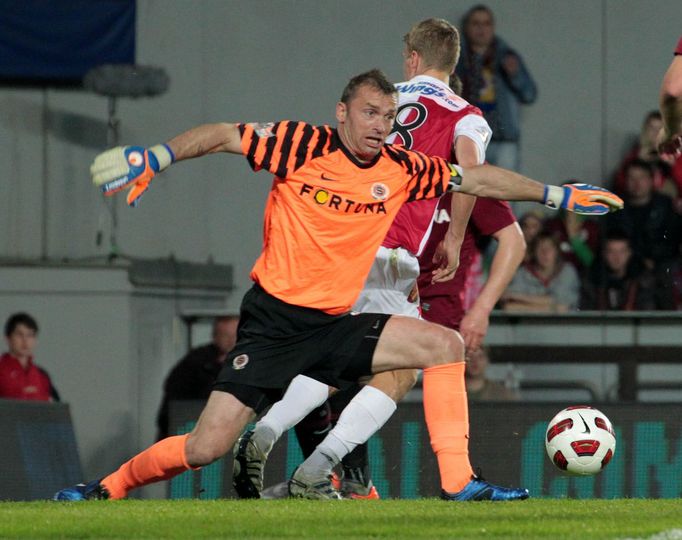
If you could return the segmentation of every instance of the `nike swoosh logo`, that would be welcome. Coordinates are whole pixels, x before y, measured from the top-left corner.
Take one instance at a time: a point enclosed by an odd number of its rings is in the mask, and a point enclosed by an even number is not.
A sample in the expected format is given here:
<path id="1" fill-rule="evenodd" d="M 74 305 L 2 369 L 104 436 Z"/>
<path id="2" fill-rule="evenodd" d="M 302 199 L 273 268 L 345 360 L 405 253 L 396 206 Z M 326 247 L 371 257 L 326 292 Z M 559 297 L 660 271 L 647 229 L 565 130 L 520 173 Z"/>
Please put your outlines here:
<path id="1" fill-rule="evenodd" d="M 321 175 L 321 179 L 327 181 L 338 181 L 338 179 L 332 178 L 326 176 L 325 173 L 322 173 Z"/>
<path id="2" fill-rule="evenodd" d="M 583 417 L 579 414 L 579 416 L 581 419 L 584 425 L 585 429 L 586 430 L 581 433 L 585 433 L 589 434 L 591 432 L 588 426 Z"/>

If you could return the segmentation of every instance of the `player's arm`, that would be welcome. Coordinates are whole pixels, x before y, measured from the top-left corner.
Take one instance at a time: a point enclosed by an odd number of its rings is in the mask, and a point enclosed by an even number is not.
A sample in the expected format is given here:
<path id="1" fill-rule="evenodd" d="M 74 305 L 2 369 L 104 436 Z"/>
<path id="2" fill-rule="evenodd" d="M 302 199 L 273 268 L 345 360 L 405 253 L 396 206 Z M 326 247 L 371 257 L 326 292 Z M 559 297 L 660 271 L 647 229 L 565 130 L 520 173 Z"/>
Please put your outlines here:
<path id="1" fill-rule="evenodd" d="M 175 157 L 175 162 L 214 153 L 223 152 L 241 154 L 241 136 L 237 124 L 229 123 L 218 123 L 201 125 L 175 137 L 167 143 Z"/>
<path id="2" fill-rule="evenodd" d="M 663 121 L 663 126 L 658 138 L 659 150 L 662 154 L 679 155 L 682 151 L 682 110 L 682 37 L 680 41 L 673 60 L 665 74 L 661 85 L 659 103 Z"/>
<path id="3" fill-rule="evenodd" d="M 464 316 L 459 327 L 467 349 L 475 350 L 479 347 L 488 330 L 489 318 L 491 312 L 511 281 L 523 259 L 526 249 L 525 241 L 518 223 L 514 222 L 492 234 L 498 243 L 497 249 L 493 258 L 488 278 L 474 303 Z"/>
<path id="4" fill-rule="evenodd" d="M 433 272 L 432 282 L 443 282 L 453 278 L 459 265 L 459 255 L 466 230 L 476 198 L 463 193 L 453 193 L 450 212 L 451 220 L 443 239 L 437 247 L 434 253 L 433 262 L 441 264 Z M 466 167 L 476 165 L 481 162 L 478 147 L 472 139 L 466 136 L 461 136 L 456 138 L 454 146 L 455 155 L 459 164 Z"/>
<path id="5" fill-rule="evenodd" d="M 553 209 L 561 208 L 583 214 L 598 215 L 621 209 L 623 205 L 622 199 L 604 188 L 583 184 L 568 184 L 561 186 L 546 185 L 515 172 L 486 164 L 463 169 L 457 166 L 451 165 L 453 178 L 451 182 L 454 190 L 477 196 L 509 201 L 518 200 L 540 202 Z"/>
<path id="6" fill-rule="evenodd" d="M 150 182 L 155 175 L 168 167 L 174 162 L 218 152 L 227 152 L 241 154 L 241 136 L 237 124 L 220 123 L 201 125 L 175 137 L 165 144 L 160 144 L 147 149 L 136 146 L 116 147 L 97 156 L 90 169 L 93 182 L 100 187 L 107 196 L 130 187 L 127 199 L 129 205 L 136 206 L 140 198 L 148 188 Z"/>

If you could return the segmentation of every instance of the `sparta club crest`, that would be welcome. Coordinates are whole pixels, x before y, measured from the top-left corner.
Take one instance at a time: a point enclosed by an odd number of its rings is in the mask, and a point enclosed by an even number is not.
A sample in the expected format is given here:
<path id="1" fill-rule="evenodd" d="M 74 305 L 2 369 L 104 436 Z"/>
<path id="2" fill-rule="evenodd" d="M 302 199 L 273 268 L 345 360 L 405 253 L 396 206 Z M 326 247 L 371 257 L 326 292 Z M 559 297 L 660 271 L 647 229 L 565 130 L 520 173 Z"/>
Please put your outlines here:
<path id="1" fill-rule="evenodd" d="M 390 192 L 389 188 L 385 184 L 376 182 L 372 186 L 370 192 L 371 195 L 374 199 L 382 201 L 386 200 L 388 197 Z"/>
<path id="2" fill-rule="evenodd" d="M 144 161 L 144 159 L 141 153 L 136 151 L 134 151 L 129 154 L 127 159 L 128 159 L 129 164 L 133 166 L 134 167 L 139 167 L 143 165 Z"/>
<path id="3" fill-rule="evenodd" d="M 249 357 L 245 354 L 243 354 L 236 356 L 233 360 L 232 364 L 232 368 L 235 370 L 240 370 L 245 368 L 249 361 Z"/>

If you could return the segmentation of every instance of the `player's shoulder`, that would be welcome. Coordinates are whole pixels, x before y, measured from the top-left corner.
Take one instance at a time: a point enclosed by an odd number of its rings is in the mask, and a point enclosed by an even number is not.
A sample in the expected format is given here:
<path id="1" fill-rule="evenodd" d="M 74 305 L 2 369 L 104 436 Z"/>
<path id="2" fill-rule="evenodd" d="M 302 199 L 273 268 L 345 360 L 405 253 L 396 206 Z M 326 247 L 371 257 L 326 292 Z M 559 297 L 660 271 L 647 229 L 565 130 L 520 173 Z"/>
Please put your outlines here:
<path id="1" fill-rule="evenodd" d="M 256 136 L 260 138 L 266 138 L 283 135 L 289 133 L 293 133 L 300 130 L 307 130 L 330 133 L 334 129 L 328 125 L 315 125 L 305 121 L 288 120 L 283 120 L 263 122 L 250 122 L 238 124 L 242 134 L 246 131 L 250 131 Z"/>
<path id="2" fill-rule="evenodd" d="M 406 148 L 404 145 L 385 143 L 382 149 L 383 167 L 388 168 L 392 166 L 397 166 L 411 176 L 422 171 L 431 170 L 435 167 L 445 166 L 446 161 L 442 158 L 435 156 L 430 156 L 422 152 Z M 437 162 L 441 162 L 439 166 Z"/>
<path id="3" fill-rule="evenodd" d="M 439 106 L 448 111 L 481 114 L 479 109 L 475 107 L 463 98 L 459 96 L 446 84 L 442 81 L 426 75 L 419 75 L 407 81 L 397 83 L 395 86 L 399 94 L 399 105 L 419 101 Z"/>
<path id="4" fill-rule="evenodd" d="M 428 158 L 428 156 L 422 152 L 412 149 L 407 148 L 401 144 L 385 143 L 382 149 L 382 155 L 390 160 L 399 162 L 406 159 L 411 160 Z"/>

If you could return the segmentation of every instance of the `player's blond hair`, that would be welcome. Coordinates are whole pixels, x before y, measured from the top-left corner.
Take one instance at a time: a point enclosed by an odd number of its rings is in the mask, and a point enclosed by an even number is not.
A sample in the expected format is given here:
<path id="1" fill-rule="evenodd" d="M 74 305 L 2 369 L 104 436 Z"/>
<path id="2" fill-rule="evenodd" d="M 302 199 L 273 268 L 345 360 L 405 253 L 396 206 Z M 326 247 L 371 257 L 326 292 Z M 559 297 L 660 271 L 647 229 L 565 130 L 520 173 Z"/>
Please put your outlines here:
<path id="1" fill-rule="evenodd" d="M 450 73 L 454 70 L 460 55 L 460 39 L 458 30 L 450 23 L 443 19 L 429 18 L 414 25 L 403 39 L 409 54 L 412 50 L 418 53 L 424 61 L 427 67 Z"/>

